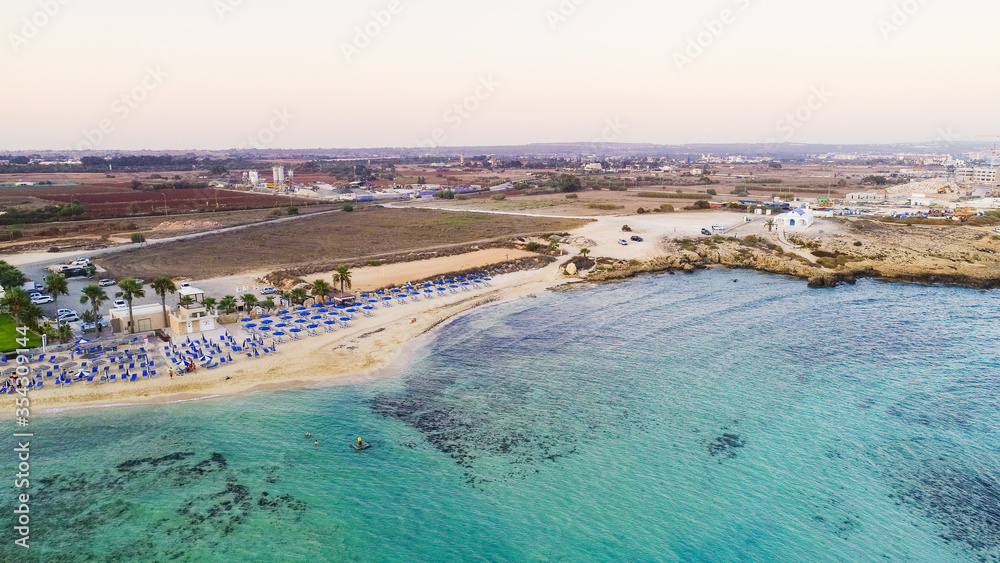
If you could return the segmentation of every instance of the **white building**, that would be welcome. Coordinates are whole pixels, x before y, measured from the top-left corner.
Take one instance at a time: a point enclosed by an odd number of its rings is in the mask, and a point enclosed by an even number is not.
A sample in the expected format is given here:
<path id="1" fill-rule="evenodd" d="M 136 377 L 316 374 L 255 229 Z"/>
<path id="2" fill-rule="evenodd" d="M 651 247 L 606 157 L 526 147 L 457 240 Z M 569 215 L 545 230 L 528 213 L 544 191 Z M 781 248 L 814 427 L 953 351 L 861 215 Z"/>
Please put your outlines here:
<path id="1" fill-rule="evenodd" d="M 956 181 L 961 182 L 968 182 L 978 184 L 991 185 L 995 185 L 997 181 L 997 168 L 991 167 L 976 167 L 974 168 L 962 168 L 956 169 L 955 174 Z"/>
<path id="2" fill-rule="evenodd" d="M 779 230 L 799 231 L 803 231 L 812 226 L 815 221 L 815 216 L 811 209 L 797 209 L 778 215 L 775 219 Z"/>

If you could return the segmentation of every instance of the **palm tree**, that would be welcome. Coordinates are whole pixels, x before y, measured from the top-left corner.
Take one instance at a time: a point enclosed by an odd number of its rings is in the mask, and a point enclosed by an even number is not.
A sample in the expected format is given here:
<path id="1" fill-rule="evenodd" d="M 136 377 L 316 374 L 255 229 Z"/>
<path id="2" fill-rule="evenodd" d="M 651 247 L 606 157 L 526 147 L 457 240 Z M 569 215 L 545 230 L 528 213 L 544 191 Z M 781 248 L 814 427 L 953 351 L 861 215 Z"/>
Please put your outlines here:
<path id="1" fill-rule="evenodd" d="M 60 343 L 67 343 L 73 340 L 74 336 L 73 330 L 69 323 L 64 321 L 59 324 L 57 331 L 57 337 Z"/>
<path id="2" fill-rule="evenodd" d="M 304 303 L 309 296 L 305 289 L 300 287 L 292 290 L 288 293 L 288 297 L 291 302 L 297 305 Z"/>
<path id="3" fill-rule="evenodd" d="M 109 297 L 103 288 L 95 284 L 91 284 L 83 287 L 80 303 L 85 305 L 89 300 L 94 317 L 94 321 L 97 325 L 98 334 L 101 332 L 101 320 L 100 309 L 101 305 L 109 299 Z"/>
<path id="4" fill-rule="evenodd" d="M 333 280 L 334 284 L 340 283 L 340 291 L 343 292 L 345 287 L 350 288 L 352 287 L 351 278 L 351 273 L 349 267 L 345 265 L 342 265 L 337 267 L 333 276 Z"/>
<path id="5" fill-rule="evenodd" d="M 69 293 L 68 285 L 66 277 L 62 274 L 58 273 L 54 273 L 44 277 L 44 283 L 49 294 L 53 296 L 53 301 L 57 301 L 59 295 L 68 295 Z"/>
<path id="6" fill-rule="evenodd" d="M 116 297 L 120 298 L 125 300 L 128 306 L 130 319 L 129 324 L 130 334 L 135 332 L 133 309 L 133 300 L 138 297 L 145 297 L 145 292 L 141 284 L 134 278 L 127 278 L 119 282 L 118 286 L 120 291 L 116 293 Z"/>
<path id="7" fill-rule="evenodd" d="M 150 286 L 161 298 L 161 305 L 163 312 L 165 327 L 170 325 L 165 304 L 165 299 L 167 292 L 174 294 L 177 290 L 176 285 L 170 277 L 165 275 L 159 275 L 151 282 Z"/>
<path id="8" fill-rule="evenodd" d="M 227 295 L 220 300 L 218 306 L 219 310 L 220 310 L 226 314 L 229 314 L 235 311 L 237 304 L 236 297 L 229 295 Z"/>
<path id="9" fill-rule="evenodd" d="M 10 315 L 20 323 L 31 328 L 36 328 L 38 319 L 42 314 L 41 308 L 37 305 L 31 302 L 31 298 L 29 294 L 19 287 L 15 287 L 6 291 L 5 296 L 0 301 L 0 308 L 6 313 Z"/>
<path id="10" fill-rule="evenodd" d="M 269 296 L 260 304 L 270 311 L 274 309 L 276 305 L 273 297 Z"/>
<path id="11" fill-rule="evenodd" d="M 203 299 L 202 303 L 206 308 L 209 312 L 217 310 L 218 305 L 218 301 L 214 298 L 208 297 Z"/>
<path id="12" fill-rule="evenodd" d="M 21 271 L 5 261 L 0 261 L 0 285 L 6 288 L 14 288 L 23 286 L 27 279 Z"/>
<path id="13" fill-rule="evenodd" d="M 581 248 L 579 252 L 585 259 L 589 254 L 591 252 L 589 248 Z"/>
<path id="14" fill-rule="evenodd" d="M 773 227 L 777 225 L 774 219 L 771 219 L 766 222 L 765 221 L 765 226 L 767 226 L 769 232 L 771 232 Z"/>
<path id="15" fill-rule="evenodd" d="M 256 306 L 258 302 L 258 300 L 256 296 L 250 293 L 244 293 L 241 298 L 243 302 L 246 311 L 248 312 Z"/>
<path id="16" fill-rule="evenodd" d="M 185 295 L 180 298 L 179 302 L 180 306 L 186 307 L 192 305 L 195 301 L 193 297 Z"/>
<path id="17" fill-rule="evenodd" d="M 311 289 L 311 293 L 316 299 L 317 303 L 324 302 L 327 296 L 330 292 L 332 288 L 325 280 L 320 279 L 313 282 Z"/>

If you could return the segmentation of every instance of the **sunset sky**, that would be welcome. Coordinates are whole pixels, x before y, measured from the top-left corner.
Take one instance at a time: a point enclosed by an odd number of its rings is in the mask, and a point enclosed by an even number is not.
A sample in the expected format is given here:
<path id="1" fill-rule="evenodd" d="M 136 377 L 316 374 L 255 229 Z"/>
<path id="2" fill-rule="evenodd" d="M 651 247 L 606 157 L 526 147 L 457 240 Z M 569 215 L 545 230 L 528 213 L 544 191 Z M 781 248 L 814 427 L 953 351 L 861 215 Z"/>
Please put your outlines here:
<path id="1" fill-rule="evenodd" d="M 871 143 L 977 139 L 977 135 L 1000 134 L 1000 35 L 1000 3 L 982 0 L 960 2 L 860 0 L 723 0 L 714 2 L 562 0 L 488 3 L 451 0 L 415 0 L 332 2 L 328 0 L 173 0 L 167 3 L 114 0 L 7 0 L 0 7 L 4 43 L 0 58 L 7 86 L 0 112 L 0 149 L 142 149 L 311 148 L 507 144 L 585 141 L 673 143 L 704 142 L 806 142 Z"/>

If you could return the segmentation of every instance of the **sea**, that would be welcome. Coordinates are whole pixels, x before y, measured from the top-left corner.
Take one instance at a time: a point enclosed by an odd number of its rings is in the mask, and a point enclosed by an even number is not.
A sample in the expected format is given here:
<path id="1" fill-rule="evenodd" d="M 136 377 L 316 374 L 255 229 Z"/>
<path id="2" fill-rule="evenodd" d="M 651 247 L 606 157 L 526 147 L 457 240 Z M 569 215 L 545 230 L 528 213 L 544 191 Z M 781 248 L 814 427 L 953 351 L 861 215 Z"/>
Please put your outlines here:
<path id="1" fill-rule="evenodd" d="M 30 549 L 12 544 L 14 444 L 9 436 L 1 464 L 9 478 L 0 491 L 0 518 L 6 521 L 0 560 L 21 562 L 160 561 L 544 562 L 549 561 L 691 562 L 1000 562 L 1000 383 L 997 354 L 1000 337 L 1000 294 L 968 289 L 865 281 L 830 289 L 810 289 L 801 281 L 756 272 L 715 270 L 689 274 L 666 274 L 543 294 L 479 309 L 440 328 L 398 376 L 352 385 L 294 389 L 155 406 L 125 407 L 35 415 L 31 422 Z M 360 452 L 351 447 L 360 436 L 372 447 Z"/>

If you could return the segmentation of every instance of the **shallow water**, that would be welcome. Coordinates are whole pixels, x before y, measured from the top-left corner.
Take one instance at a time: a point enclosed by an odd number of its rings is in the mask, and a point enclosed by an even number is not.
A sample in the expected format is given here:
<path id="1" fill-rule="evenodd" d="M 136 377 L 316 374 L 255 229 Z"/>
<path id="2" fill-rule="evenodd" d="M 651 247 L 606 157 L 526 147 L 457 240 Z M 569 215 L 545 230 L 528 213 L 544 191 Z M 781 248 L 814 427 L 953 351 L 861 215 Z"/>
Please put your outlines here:
<path id="1" fill-rule="evenodd" d="M 719 272 L 653 277 L 485 308 L 446 326 L 401 377 L 355 386 L 296 390 L 161 406 L 71 413 L 34 420 L 32 549 L 25 554 L 4 543 L 0 559 L 22 561 L 706 561 L 1000 561 L 1000 394 L 994 351 L 1000 331 L 997 294 L 970 290 L 867 282 L 831 290 L 810 290 L 797 281 L 752 272 Z M 359 454 L 348 445 L 360 435 L 375 447 Z M 319 448 L 303 437 L 307 429 L 320 439 Z M 7 489 L 0 510 L 12 513 Z"/>

